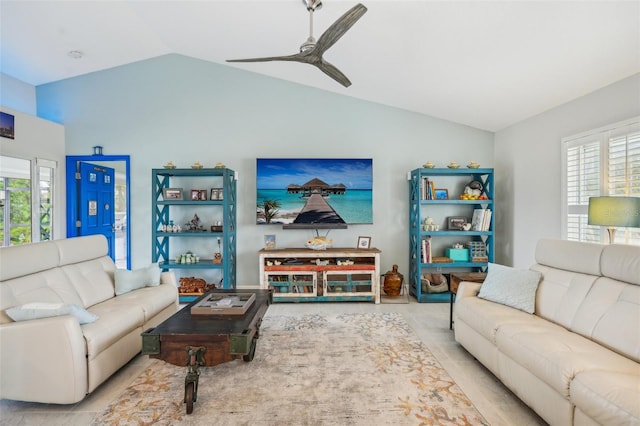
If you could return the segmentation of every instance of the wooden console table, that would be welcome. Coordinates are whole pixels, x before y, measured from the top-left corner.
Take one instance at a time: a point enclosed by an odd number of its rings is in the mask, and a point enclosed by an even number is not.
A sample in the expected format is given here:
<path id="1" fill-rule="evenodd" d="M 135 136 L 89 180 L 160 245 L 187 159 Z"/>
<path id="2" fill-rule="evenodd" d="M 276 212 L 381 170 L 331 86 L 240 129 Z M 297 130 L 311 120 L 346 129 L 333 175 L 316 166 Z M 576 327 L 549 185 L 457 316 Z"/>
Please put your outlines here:
<path id="1" fill-rule="evenodd" d="M 264 249 L 259 251 L 260 289 L 272 289 L 274 302 L 365 301 L 380 303 L 380 250 L 374 248 L 366 249 L 333 248 L 318 251 L 304 248 L 291 248 L 268 250 Z"/>
<path id="2" fill-rule="evenodd" d="M 462 281 L 466 281 L 479 283 L 483 283 L 488 273 L 480 272 L 471 272 L 469 273 L 451 273 L 450 276 L 450 331 L 453 327 L 453 307 L 455 299 L 459 285 Z"/>

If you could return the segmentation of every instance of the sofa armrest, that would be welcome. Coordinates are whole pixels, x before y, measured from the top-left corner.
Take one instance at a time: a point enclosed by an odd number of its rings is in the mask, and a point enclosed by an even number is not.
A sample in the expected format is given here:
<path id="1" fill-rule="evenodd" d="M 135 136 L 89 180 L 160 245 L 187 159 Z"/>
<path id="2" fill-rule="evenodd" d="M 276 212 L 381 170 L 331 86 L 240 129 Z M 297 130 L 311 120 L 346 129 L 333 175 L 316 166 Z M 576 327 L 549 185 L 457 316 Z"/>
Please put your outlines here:
<path id="1" fill-rule="evenodd" d="M 0 398 L 4 398 L 25 401 L 33 401 L 64 404 L 74 403 L 83 399 L 87 392 L 87 365 L 84 336 L 76 318 L 69 315 L 64 316 L 1 324 L 0 329 L 0 376 L 2 380 L 0 388 Z"/>
<path id="2" fill-rule="evenodd" d="M 174 272 L 172 271 L 161 272 L 160 282 L 161 286 L 163 284 L 173 284 L 176 288 L 178 287 L 178 283 Z"/>
<path id="3" fill-rule="evenodd" d="M 481 287 L 481 283 L 478 283 L 466 281 L 462 281 L 459 285 L 456 295 L 456 299 L 467 297 L 473 297 L 477 295 Z"/>

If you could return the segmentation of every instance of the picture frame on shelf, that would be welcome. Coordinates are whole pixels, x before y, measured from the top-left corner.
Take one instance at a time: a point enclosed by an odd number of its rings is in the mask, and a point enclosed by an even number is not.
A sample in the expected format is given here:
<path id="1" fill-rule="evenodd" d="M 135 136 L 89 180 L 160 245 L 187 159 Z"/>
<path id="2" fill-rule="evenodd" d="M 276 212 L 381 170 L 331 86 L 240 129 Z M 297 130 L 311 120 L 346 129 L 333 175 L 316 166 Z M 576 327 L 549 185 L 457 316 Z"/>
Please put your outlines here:
<path id="1" fill-rule="evenodd" d="M 452 217 L 447 217 L 447 229 L 450 230 L 464 230 L 464 226 L 468 223 L 468 218 L 460 216 L 450 216 Z"/>
<path id="2" fill-rule="evenodd" d="M 200 190 L 198 190 L 192 189 L 190 192 L 190 200 L 193 201 L 199 201 L 200 199 Z"/>
<path id="3" fill-rule="evenodd" d="M 207 191 L 205 190 L 199 190 L 199 200 L 207 201 L 205 200 L 209 199 L 207 197 Z"/>
<path id="4" fill-rule="evenodd" d="M 435 194 L 435 199 L 438 200 L 448 200 L 449 198 L 448 193 L 448 189 L 437 189 L 437 188 L 434 190 Z"/>
<path id="5" fill-rule="evenodd" d="M 211 188 L 210 193 L 210 200 L 223 200 L 223 189 L 221 188 Z"/>
<path id="6" fill-rule="evenodd" d="M 276 235 L 272 234 L 270 234 L 264 236 L 264 244 L 265 250 L 274 250 L 276 247 Z"/>
<path id="7" fill-rule="evenodd" d="M 181 188 L 163 188 L 162 192 L 164 201 L 172 201 L 183 200 L 183 189 Z"/>
<path id="8" fill-rule="evenodd" d="M 370 247 L 371 241 L 371 237 L 365 236 L 359 236 L 357 242 L 357 247 L 355 248 L 362 249 L 369 249 Z"/>

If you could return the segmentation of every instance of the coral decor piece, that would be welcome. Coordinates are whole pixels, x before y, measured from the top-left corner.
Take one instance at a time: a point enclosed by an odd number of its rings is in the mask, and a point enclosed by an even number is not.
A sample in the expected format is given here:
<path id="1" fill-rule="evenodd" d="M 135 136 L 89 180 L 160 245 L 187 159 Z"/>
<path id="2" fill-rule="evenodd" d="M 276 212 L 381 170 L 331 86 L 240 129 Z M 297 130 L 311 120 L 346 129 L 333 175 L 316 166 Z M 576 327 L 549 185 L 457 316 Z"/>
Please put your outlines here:
<path id="1" fill-rule="evenodd" d="M 215 284 L 207 284 L 205 280 L 200 278 L 190 277 L 181 277 L 180 280 L 179 293 L 202 293 L 216 288 Z"/>

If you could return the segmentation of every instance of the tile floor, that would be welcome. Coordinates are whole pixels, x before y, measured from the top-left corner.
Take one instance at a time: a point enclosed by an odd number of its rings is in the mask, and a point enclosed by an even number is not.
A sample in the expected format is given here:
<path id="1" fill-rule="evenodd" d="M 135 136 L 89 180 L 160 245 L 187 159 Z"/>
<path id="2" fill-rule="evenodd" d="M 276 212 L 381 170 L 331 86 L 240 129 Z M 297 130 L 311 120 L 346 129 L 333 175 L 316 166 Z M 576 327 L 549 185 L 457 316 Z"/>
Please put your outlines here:
<path id="1" fill-rule="evenodd" d="M 268 312 L 276 314 L 288 313 L 301 314 L 310 312 L 329 313 L 358 312 L 401 312 L 407 321 L 486 419 L 492 426 L 511 425 L 545 425 L 544 421 L 540 418 L 507 389 L 501 383 L 458 344 L 454 341 L 453 332 L 449 330 L 449 303 L 426 303 L 420 304 L 411 299 L 408 304 L 336 303 L 279 303 L 271 306 Z M 65 426 L 86 425 L 132 382 L 144 370 L 148 359 L 140 354 L 80 403 L 69 405 L 59 405 L 41 404 L 4 400 L 0 400 L 0 426 L 29 425 Z"/>

